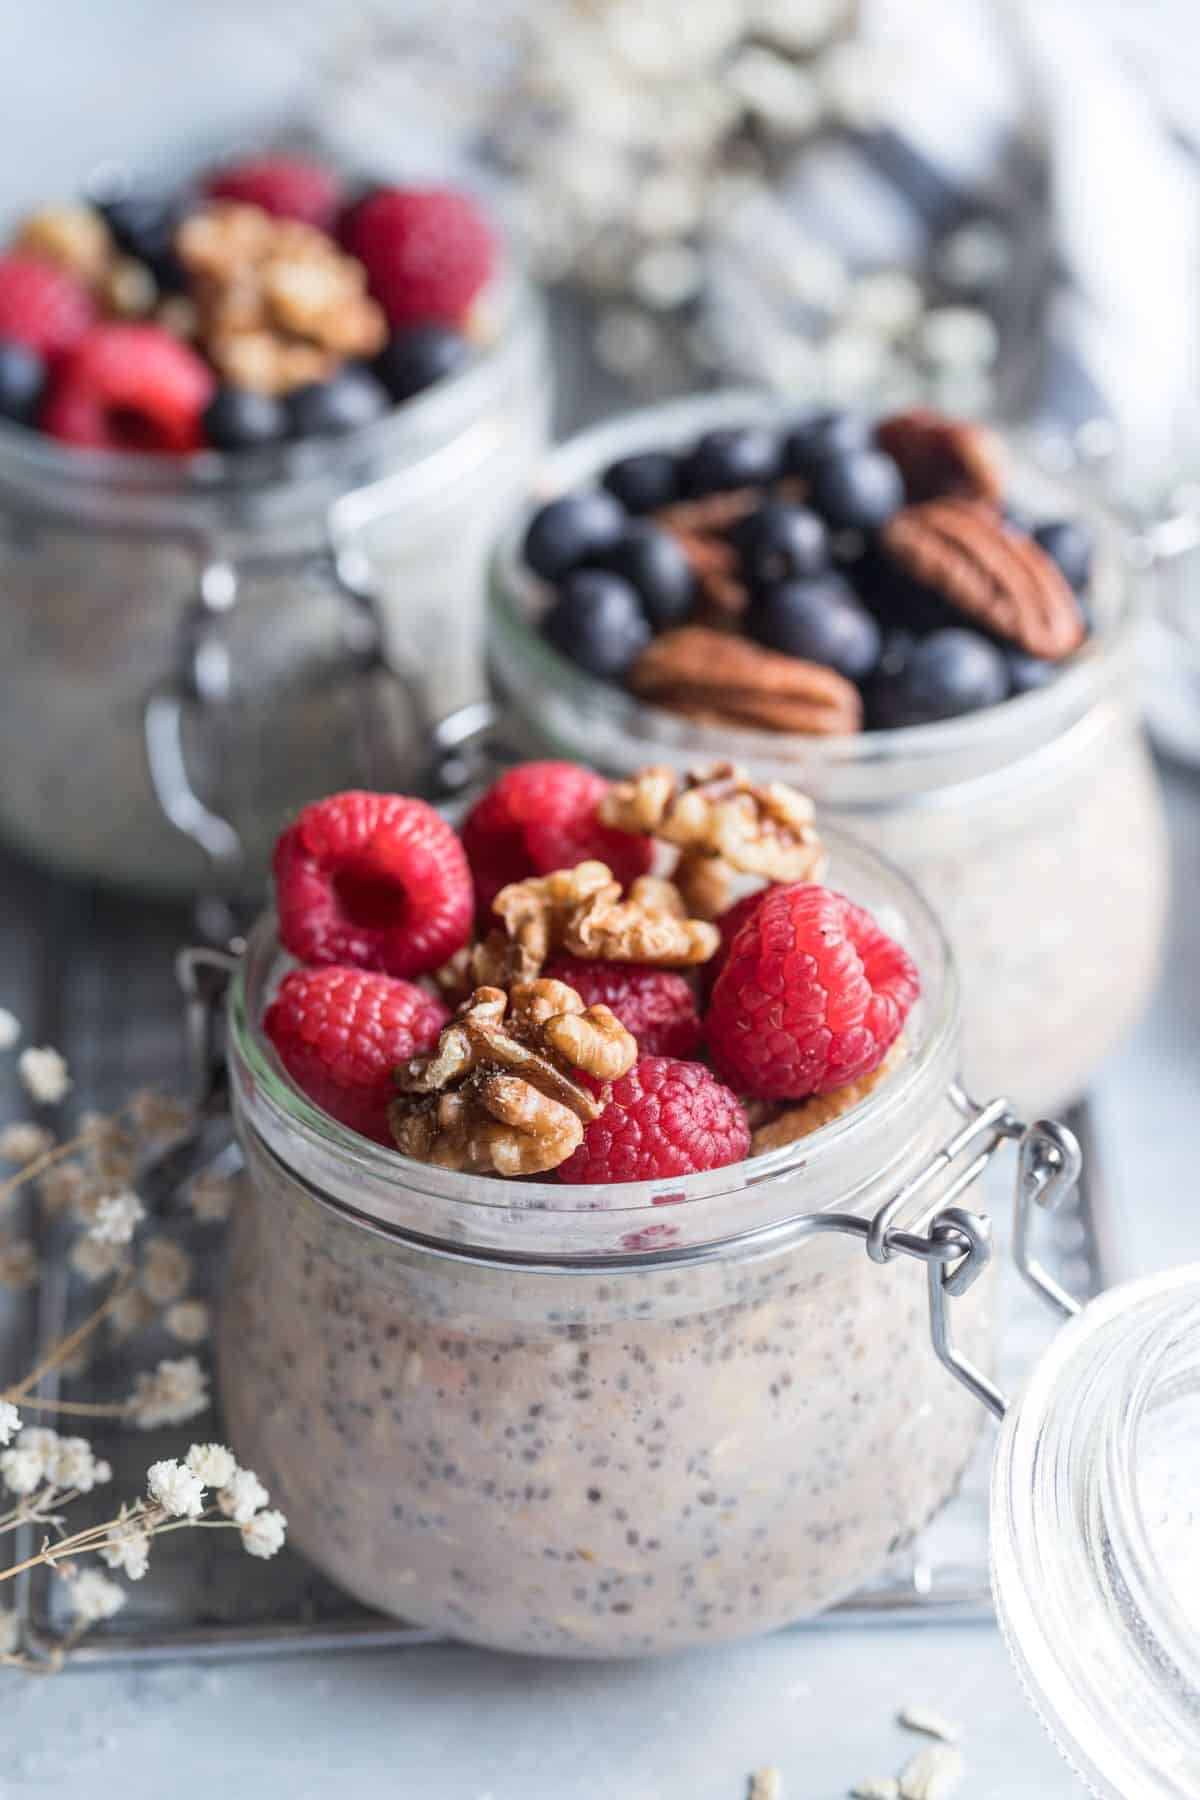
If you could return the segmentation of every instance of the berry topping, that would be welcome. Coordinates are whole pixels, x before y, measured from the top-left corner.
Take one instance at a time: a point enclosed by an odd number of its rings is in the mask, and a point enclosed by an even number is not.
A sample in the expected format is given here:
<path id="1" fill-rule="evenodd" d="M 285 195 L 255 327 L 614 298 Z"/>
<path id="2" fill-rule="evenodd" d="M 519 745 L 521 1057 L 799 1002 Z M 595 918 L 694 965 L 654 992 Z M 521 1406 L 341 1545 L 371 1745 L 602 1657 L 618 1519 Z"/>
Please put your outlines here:
<path id="1" fill-rule="evenodd" d="M 819 516 L 809 508 L 769 500 L 737 524 L 733 534 L 744 579 L 753 586 L 822 573 L 829 565 L 830 551 L 827 528 Z"/>
<path id="2" fill-rule="evenodd" d="M 869 674 L 879 660 L 880 628 L 842 576 L 831 571 L 819 576 L 792 580 L 757 590 L 744 621 L 748 635 L 769 648 L 830 667 L 856 682 Z"/>
<path id="3" fill-rule="evenodd" d="M 603 475 L 603 486 L 632 514 L 642 514 L 656 511 L 677 499 L 679 486 L 678 469 L 675 457 L 668 452 L 650 451 L 631 455 L 612 464 Z"/>
<path id="4" fill-rule="evenodd" d="M 1052 661 L 1034 656 L 1019 650 L 1008 650 L 1006 656 L 1010 693 L 1015 696 L 1037 690 L 1051 684 L 1057 673 L 1056 665 Z"/>
<path id="5" fill-rule="evenodd" d="M 773 433 L 761 426 L 717 428 L 703 435 L 683 462 L 680 473 L 682 485 L 687 493 L 697 496 L 771 481 L 779 473 L 780 459 L 779 446 Z"/>
<path id="6" fill-rule="evenodd" d="M 340 183 L 329 169 L 311 160 L 285 156 L 265 156 L 241 162 L 213 173 L 204 184 L 209 198 L 229 200 L 256 206 L 275 217 L 298 220 L 325 230 L 332 228 L 340 202 Z"/>
<path id="7" fill-rule="evenodd" d="M 397 1094 L 392 1072 L 400 1065 L 432 1048 L 449 1016 L 441 1000 L 406 981 L 356 968 L 336 966 L 292 971 L 284 979 L 264 1018 L 264 1030 L 289 1075 L 313 1102 L 348 1127 L 379 1142 L 391 1144 L 386 1109 Z"/>
<path id="8" fill-rule="evenodd" d="M 843 411 L 830 411 L 814 415 L 796 424 L 789 432 L 784 442 L 783 457 L 784 466 L 789 472 L 808 477 L 820 463 L 827 459 L 850 456 L 869 447 L 871 435 L 867 421 L 860 415 Z"/>
<path id="9" fill-rule="evenodd" d="M 346 247 L 366 268 L 371 291 L 394 326 L 434 322 L 460 326 L 494 269 L 495 248 L 491 230 L 476 204 L 465 195 L 449 190 L 387 188 L 372 193 L 353 207 L 343 221 L 341 236 Z"/>
<path id="10" fill-rule="evenodd" d="M 612 548 L 626 530 L 626 517 L 620 504 L 607 492 L 596 490 L 562 497 L 546 504 L 534 516 L 528 528 L 523 547 L 524 559 L 535 573 L 550 581 L 556 581 L 581 564 Z"/>
<path id="11" fill-rule="evenodd" d="M 715 954 L 705 966 L 702 972 L 706 982 L 706 991 L 710 993 L 725 962 L 732 944 L 740 928 L 757 910 L 767 889 L 758 889 L 741 897 L 717 917 L 716 921 L 722 941 Z"/>
<path id="12" fill-rule="evenodd" d="M 683 621 L 691 610 L 695 594 L 695 581 L 690 563 L 676 538 L 647 520 L 634 520 L 611 549 L 601 553 L 598 559 L 604 568 L 617 574 L 630 584 L 640 598 L 642 609 L 654 630 L 664 630 Z"/>
<path id="13" fill-rule="evenodd" d="M 885 524 L 905 502 L 903 482 L 896 464 L 883 452 L 867 449 L 848 454 L 826 457 L 815 465 L 809 477 L 812 504 L 834 528 L 874 530 Z"/>
<path id="14" fill-rule="evenodd" d="M 327 380 L 305 384 L 288 394 L 285 402 L 289 433 L 297 438 L 345 435 L 372 423 L 388 411 L 388 397 L 380 384 L 368 370 L 348 363 Z"/>
<path id="15" fill-rule="evenodd" d="M 397 976 L 413 976 L 437 968 L 464 944 L 470 931 L 473 907 L 470 873 L 462 845 L 446 822 L 427 804 L 417 799 L 365 791 L 347 791 L 310 804 L 279 838 L 273 857 L 280 935 L 285 948 L 301 961 L 317 964 L 344 963 Z"/>
<path id="16" fill-rule="evenodd" d="M 610 785 L 602 777 L 573 763 L 547 761 L 526 763 L 503 774 L 473 806 L 462 826 L 462 840 L 472 869 L 480 914 L 487 915 L 500 888 L 531 875 L 545 874 L 589 860 L 604 861 L 624 886 L 648 871 L 654 854 L 651 840 L 601 824 L 596 812 Z"/>
<path id="17" fill-rule="evenodd" d="M 195 351 L 155 324 L 105 323 L 90 328 L 55 371 L 41 414 L 41 427 L 52 436 L 77 445 L 117 450 L 187 454 L 203 446 L 202 419 L 214 387 L 213 375 Z"/>
<path id="18" fill-rule="evenodd" d="M 373 372 L 394 401 L 404 401 L 462 368 L 469 359 L 470 350 L 467 338 L 446 325 L 424 324 L 408 327 L 396 333 L 376 358 Z"/>
<path id="19" fill-rule="evenodd" d="M 565 579 L 556 600 L 542 622 L 546 639 L 562 653 L 588 672 L 604 679 L 625 676 L 653 636 L 635 588 L 619 576 L 600 569 L 579 569 Z"/>
<path id="20" fill-rule="evenodd" d="M 558 1169 L 559 1180 L 570 1183 L 617 1182 L 659 1179 L 722 1167 L 746 1157 L 750 1148 L 750 1129 L 738 1100 L 703 1064 L 643 1055 L 631 1071 L 615 1083 L 603 1113 L 586 1127 L 582 1143 Z"/>
<path id="21" fill-rule="evenodd" d="M 175 291 L 186 286 L 186 275 L 174 249 L 175 234 L 186 210 L 187 200 L 176 195 L 133 190 L 99 200 L 98 206 L 118 247 L 129 256 L 149 266 L 160 288 Z"/>
<path id="22" fill-rule="evenodd" d="M 278 442 L 287 435 L 287 417 L 281 400 L 275 396 L 229 385 L 221 385 L 203 414 L 203 430 L 206 441 L 213 448 L 226 451 L 260 447 Z"/>
<path id="23" fill-rule="evenodd" d="M 643 1056 L 687 1057 L 694 1053 L 700 1040 L 701 1028 L 693 990 L 686 978 L 678 972 L 635 964 L 581 959 L 566 954 L 552 958 L 543 971 L 545 977 L 562 981 L 575 990 L 587 1007 L 603 1003 L 634 1037 Z"/>
<path id="24" fill-rule="evenodd" d="M 737 934 L 714 988 L 705 1023 L 706 1040 L 716 1068 L 738 1091 L 769 1099 L 799 1099 L 843 1086 L 874 1071 L 898 1035 L 920 989 L 916 968 L 905 950 L 884 933 L 867 912 L 840 895 L 815 884 L 795 883 L 770 889 Z"/>
<path id="25" fill-rule="evenodd" d="M 1033 538 L 1057 566 L 1071 587 L 1078 592 L 1087 587 L 1090 580 L 1093 549 L 1092 535 L 1086 527 L 1076 521 L 1064 520 L 1043 523 L 1032 532 Z"/>
<path id="26" fill-rule="evenodd" d="M 60 355 L 78 342 L 94 321 L 95 310 L 88 292 L 73 276 L 49 262 L 22 254 L 0 254 L 0 341 L 22 344 L 49 359 Z"/>
<path id="27" fill-rule="evenodd" d="M 870 695 L 871 718 L 877 725 L 887 728 L 911 726 L 954 717 L 997 704 L 1008 696 L 1010 685 L 1009 667 L 1004 651 L 975 631 L 954 627 L 938 630 L 918 641 L 892 641 Z"/>
<path id="28" fill-rule="evenodd" d="M 45 381 L 45 363 L 36 350 L 16 342 L 0 342 L 0 416 L 25 424 L 32 423 L 36 416 Z"/>

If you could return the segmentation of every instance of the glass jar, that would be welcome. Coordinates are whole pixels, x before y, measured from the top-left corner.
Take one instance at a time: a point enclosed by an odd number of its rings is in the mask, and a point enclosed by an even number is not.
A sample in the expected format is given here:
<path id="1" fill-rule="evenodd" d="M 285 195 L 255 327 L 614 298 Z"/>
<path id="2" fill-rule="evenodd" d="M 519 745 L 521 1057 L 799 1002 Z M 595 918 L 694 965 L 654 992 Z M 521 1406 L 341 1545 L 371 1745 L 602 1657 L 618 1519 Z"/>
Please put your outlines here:
<path id="1" fill-rule="evenodd" d="M 291 1538 L 319 1568 L 368 1604 L 482 1644 L 562 1656 L 646 1654 L 760 1632 L 828 1607 L 877 1570 L 951 1496 L 974 1444 L 979 1412 L 939 1365 L 930 1345 L 923 1271 L 890 1234 L 924 1231 L 951 1172 L 938 1150 L 959 1126 L 957 983 L 936 921 L 905 881 L 870 854 L 836 840 L 833 878 L 906 940 L 924 980 L 906 1060 L 862 1107 L 799 1143 L 718 1171 L 660 1182 L 588 1187 L 488 1179 L 424 1167 L 349 1133 L 311 1105 L 280 1070 L 258 1023 L 283 962 L 268 919 L 251 940 L 233 989 L 228 1047 L 234 1117 L 249 1176 L 235 1214 L 217 1352 L 225 1412 L 236 1453 L 257 1470 L 288 1517 Z M 955 1317 L 977 1356 L 990 1356 L 990 1284 L 978 1283 Z M 889 1207 L 879 1264 L 863 1252 L 866 1218 Z"/>
<path id="2" fill-rule="evenodd" d="M 469 366 L 355 435 L 228 457 L 209 452 L 186 461 L 68 449 L 16 427 L 0 425 L 0 832 L 16 848 L 65 875 L 161 894 L 254 890 L 283 816 L 307 800 L 338 786 L 412 784 L 436 714 L 480 693 L 481 562 L 488 537 L 545 443 L 550 381 L 542 313 L 532 293 L 513 278 L 496 298 L 496 338 Z"/>
<path id="3" fill-rule="evenodd" d="M 657 761 L 685 766 L 730 758 L 762 779 L 784 779 L 814 796 L 823 818 L 837 821 L 899 864 L 924 891 L 945 925 L 964 976 L 965 1076 L 971 1091 L 1008 1094 L 1025 1116 L 1056 1112 L 1079 1097 L 1096 1067 L 1137 1019 L 1154 982 L 1165 919 L 1167 851 L 1160 795 L 1137 715 L 1131 635 L 1134 609 L 1124 530 L 1092 499 L 1039 469 L 1015 439 L 1009 443 L 1010 498 L 1025 511 L 1087 518 L 1096 533 L 1095 632 L 1067 670 L 1045 688 L 972 716 L 914 728 L 844 737 L 806 737 L 702 726 L 660 711 L 566 663 L 537 633 L 543 591 L 519 560 L 526 510 L 503 536 L 492 563 L 488 652 L 506 746 L 517 753 L 572 757 L 616 776 Z M 715 426 L 788 417 L 778 399 L 737 392 L 645 409 L 583 434 L 553 454 L 538 476 L 535 502 L 586 483 L 613 459 L 652 446 L 682 444 Z"/>

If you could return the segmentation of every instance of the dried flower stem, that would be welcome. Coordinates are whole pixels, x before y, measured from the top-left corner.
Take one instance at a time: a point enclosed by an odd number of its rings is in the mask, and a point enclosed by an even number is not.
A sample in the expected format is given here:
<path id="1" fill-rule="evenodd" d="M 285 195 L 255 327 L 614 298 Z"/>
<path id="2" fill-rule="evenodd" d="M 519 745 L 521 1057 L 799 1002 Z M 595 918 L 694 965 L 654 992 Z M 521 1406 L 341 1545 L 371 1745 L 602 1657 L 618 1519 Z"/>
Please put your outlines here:
<path id="1" fill-rule="evenodd" d="M 0 1205 L 28 1183 L 56 1164 L 67 1159 L 85 1148 L 96 1138 L 102 1135 L 101 1128 L 97 1127 L 80 1132 L 75 1138 L 51 1147 L 11 1176 L 0 1182 Z M 123 1118 L 127 1112 L 127 1107 L 113 1115 L 114 1120 Z"/>
<path id="2" fill-rule="evenodd" d="M 37 1411 L 85 1416 L 117 1418 L 129 1415 L 133 1409 L 130 1401 L 108 1402 L 83 1402 L 34 1397 L 21 1399 L 21 1405 L 27 1411 Z"/>
<path id="3" fill-rule="evenodd" d="M 84 1409 L 81 1402 L 72 1406 L 67 1403 L 28 1398 L 29 1391 L 46 1375 L 69 1359 L 79 1347 L 99 1326 L 128 1290 L 133 1276 L 127 1272 L 117 1282 L 105 1300 L 77 1327 L 54 1345 L 46 1355 L 22 1381 L 5 1391 L 0 1397 L 30 1408 L 73 1410 Z"/>
<path id="4" fill-rule="evenodd" d="M 101 1551 L 119 1544 L 121 1529 L 133 1522 L 149 1536 L 156 1538 L 176 1531 L 203 1528 L 235 1531 L 242 1529 L 234 1519 L 207 1515 L 171 1520 L 163 1508 L 151 1507 L 119 1519 L 112 1519 L 86 1529 L 52 1544 L 45 1539 L 39 1552 L 0 1572 L 0 1582 L 5 1582 L 34 1567 L 45 1565 L 53 1566 L 72 1557 Z"/>

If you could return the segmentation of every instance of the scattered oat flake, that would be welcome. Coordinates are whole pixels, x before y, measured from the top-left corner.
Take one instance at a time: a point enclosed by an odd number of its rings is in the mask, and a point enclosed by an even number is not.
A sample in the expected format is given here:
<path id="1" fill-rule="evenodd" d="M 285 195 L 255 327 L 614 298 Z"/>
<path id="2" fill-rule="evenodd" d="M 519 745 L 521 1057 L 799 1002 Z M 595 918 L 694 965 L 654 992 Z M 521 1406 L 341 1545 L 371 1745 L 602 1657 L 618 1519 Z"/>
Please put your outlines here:
<path id="1" fill-rule="evenodd" d="M 34 1102 L 51 1105 L 60 1103 L 72 1086 L 66 1061 L 58 1051 L 51 1047 L 31 1047 L 22 1051 L 17 1064 L 19 1077 Z"/>
<path id="2" fill-rule="evenodd" d="M 52 1132 L 32 1122 L 20 1121 L 7 1126 L 0 1134 L 0 1158 L 19 1168 L 34 1162 L 50 1149 L 55 1141 Z"/>
<path id="3" fill-rule="evenodd" d="M 897 1717 L 898 1724 L 905 1729 L 923 1734 L 948 1744 L 956 1744 L 962 1736 L 960 1727 L 933 1709 L 919 1706 L 909 1706 L 900 1710 Z"/>
<path id="4" fill-rule="evenodd" d="M 900 1786 L 896 1777 L 868 1777 L 858 1782 L 850 1791 L 851 1800 L 897 1800 L 900 1793 Z"/>
<path id="5" fill-rule="evenodd" d="M 934 1743 L 919 1751 L 905 1767 L 900 1776 L 900 1800 L 948 1800 L 958 1787 L 964 1774 L 963 1757 L 957 1749 L 947 1744 Z"/>
<path id="6" fill-rule="evenodd" d="M 0 1008 L 0 1051 L 6 1051 L 12 1049 L 19 1040 L 21 1033 L 20 1023 L 15 1014 L 4 1008 Z"/>
<path id="7" fill-rule="evenodd" d="M 751 1775 L 748 1793 L 748 1800 L 781 1800 L 783 1792 L 783 1779 L 780 1770 L 774 1767 L 764 1767 Z"/>

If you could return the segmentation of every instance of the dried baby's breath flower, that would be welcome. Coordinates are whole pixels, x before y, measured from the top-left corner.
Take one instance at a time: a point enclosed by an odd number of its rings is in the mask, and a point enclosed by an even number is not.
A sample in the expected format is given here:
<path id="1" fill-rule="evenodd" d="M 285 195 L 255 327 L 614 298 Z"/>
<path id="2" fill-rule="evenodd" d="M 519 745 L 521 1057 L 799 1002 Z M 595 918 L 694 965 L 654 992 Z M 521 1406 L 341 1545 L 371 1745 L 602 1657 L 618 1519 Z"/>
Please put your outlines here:
<path id="1" fill-rule="evenodd" d="M 81 1165 L 76 1162 L 63 1162 L 48 1169 L 37 1181 L 36 1190 L 43 1208 L 52 1216 L 57 1216 L 76 1203 L 88 1179 Z"/>
<path id="2" fill-rule="evenodd" d="M 958 1787 L 963 1777 L 964 1764 L 961 1752 L 948 1744 L 934 1743 L 919 1751 L 902 1770 L 900 1777 L 900 1800 L 948 1800 Z"/>
<path id="3" fill-rule="evenodd" d="M 39 1272 L 38 1258 L 33 1243 L 27 1239 L 13 1239 L 0 1248 L 0 1285 L 16 1292 L 26 1290 L 37 1283 Z"/>
<path id="4" fill-rule="evenodd" d="M 0 1053 L 14 1048 L 20 1038 L 21 1028 L 19 1020 L 10 1010 L 0 1007 Z"/>
<path id="5" fill-rule="evenodd" d="M 168 1332 L 180 1342 L 194 1344 L 202 1342 L 208 1337 L 210 1328 L 210 1309 L 205 1302 L 198 1300 L 185 1300 L 168 1307 L 163 1316 L 163 1323 Z"/>
<path id="6" fill-rule="evenodd" d="M 209 1170 L 197 1176 L 190 1185 L 187 1198 L 196 1221 L 208 1223 L 224 1222 L 230 1216 L 234 1195 L 234 1185 L 231 1178 Z"/>
<path id="7" fill-rule="evenodd" d="M 94 1477 L 97 1485 L 104 1485 L 110 1483 L 113 1478 L 113 1470 L 111 1464 L 105 1459 L 96 1459 L 94 1467 Z"/>
<path id="8" fill-rule="evenodd" d="M 68 1260 L 74 1271 L 90 1282 L 98 1282 L 112 1275 L 123 1261 L 123 1254 L 120 1246 L 100 1241 L 89 1234 L 73 1243 L 68 1253 Z"/>
<path id="9" fill-rule="evenodd" d="M 920 1706 L 906 1706 L 897 1713 L 897 1723 L 905 1729 L 923 1734 L 943 1742 L 953 1744 L 958 1742 L 961 1736 L 961 1728 L 932 1708 Z"/>
<path id="10" fill-rule="evenodd" d="M 36 1103 L 52 1105 L 61 1103 L 72 1086 L 66 1061 L 58 1051 L 51 1047 L 30 1047 L 25 1049 L 18 1059 L 18 1074 L 29 1095 Z"/>
<path id="11" fill-rule="evenodd" d="M 137 1195 L 132 1190 L 127 1189 L 102 1197 L 97 1203 L 95 1219 L 90 1229 L 90 1236 L 98 1242 L 111 1245 L 124 1245 L 131 1241 L 138 1223 L 147 1216 L 145 1208 Z"/>
<path id="12" fill-rule="evenodd" d="M 174 1518 L 196 1518 L 202 1513 L 204 1502 L 204 1483 L 190 1468 L 174 1459 L 165 1459 L 151 1465 L 147 1474 L 148 1493 Z"/>
<path id="13" fill-rule="evenodd" d="M 115 1300 L 108 1314 L 109 1329 L 115 1342 L 122 1342 L 144 1329 L 157 1319 L 159 1310 L 145 1293 L 133 1286 Z"/>
<path id="14" fill-rule="evenodd" d="M 18 1446 L 0 1452 L 0 1477 L 10 1492 L 18 1496 L 25 1496 L 34 1492 L 42 1484 L 44 1473 L 44 1460 L 32 1450 Z"/>
<path id="15" fill-rule="evenodd" d="M 79 1126 L 79 1135 L 83 1140 L 82 1157 L 89 1171 L 106 1185 L 106 1192 L 131 1184 L 134 1168 L 134 1142 L 117 1117 L 94 1111 L 83 1113 Z"/>
<path id="16" fill-rule="evenodd" d="M 26 1426 L 21 1431 L 17 1439 L 18 1446 L 23 1450 L 27 1450 L 39 1458 L 43 1473 L 47 1473 L 56 1451 L 59 1440 L 58 1432 L 51 1427 L 37 1426 Z"/>
<path id="17" fill-rule="evenodd" d="M 18 1167 L 32 1163 L 50 1149 L 55 1141 L 53 1133 L 47 1129 L 31 1122 L 19 1121 L 8 1126 L 0 1134 L 0 1158 Z"/>
<path id="18" fill-rule="evenodd" d="M 20 1623 L 18 1615 L 12 1610 L 0 1610 L 0 1655 L 13 1655 L 18 1652 L 20 1643 Z"/>
<path id="19" fill-rule="evenodd" d="M 227 1446 L 215 1443 L 193 1443 L 185 1459 L 188 1468 L 208 1487 L 215 1489 L 224 1488 L 238 1472 L 236 1460 Z"/>
<path id="20" fill-rule="evenodd" d="M 50 1480 L 59 1488 L 76 1490 L 80 1493 L 89 1493 L 98 1482 L 97 1462 L 88 1439 L 77 1437 L 59 1437 L 49 1461 L 48 1472 Z"/>
<path id="21" fill-rule="evenodd" d="M 282 1548 L 286 1538 L 287 1518 L 280 1510 L 258 1512 L 241 1527 L 242 1542 L 248 1554 L 261 1559 L 270 1559 Z"/>
<path id="22" fill-rule="evenodd" d="M 141 1287 L 149 1298 L 159 1306 L 166 1306 L 182 1298 L 190 1283 L 192 1271 L 191 1258 L 181 1246 L 168 1237 L 157 1235 L 145 1240 L 139 1277 Z"/>
<path id="23" fill-rule="evenodd" d="M 217 1496 L 218 1504 L 223 1514 L 240 1525 L 248 1523 L 256 1512 L 268 1505 L 269 1493 L 252 1470 L 237 1468 L 230 1479 L 222 1486 Z"/>
<path id="24" fill-rule="evenodd" d="M 60 1572 L 67 1584 L 69 1605 L 76 1619 L 82 1624 L 95 1623 L 112 1617 L 126 1604 L 127 1596 L 125 1590 L 95 1569 L 83 1569 Z"/>
<path id="25" fill-rule="evenodd" d="M 99 1549 L 99 1556 L 110 1568 L 123 1573 L 131 1580 L 141 1580 L 147 1572 L 151 1538 L 134 1519 L 119 1521 L 109 1532 L 111 1542 Z"/>
<path id="26" fill-rule="evenodd" d="M 150 1140 L 165 1141 L 182 1136 L 193 1123 L 194 1111 L 189 1103 L 177 1097 L 164 1094 L 152 1088 L 143 1088 L 135 1092 L 129 1101 L 127 1110 L 135 1130 L 140 1137 Z"/>
<path id="27" fill-rule="evenodd" d="M 143 1372 L 138 1375 L 128 1403 L 129 1415 L 140 1429 L 151 1429 L 157 1426 L 182 1423 L 206 1410 L 209 1406 L 208 1377 L 195 1358 L 190 1356 L 178 1359 L 162 1359 L 153 1372 Z"/>
<path id="28" fill-rule="evenodd" d="M 7 1400 L 0 1400 L 0 1446 L 7 1445 L 21 1427 L 20 1415 L 17 1407 Z"/>

